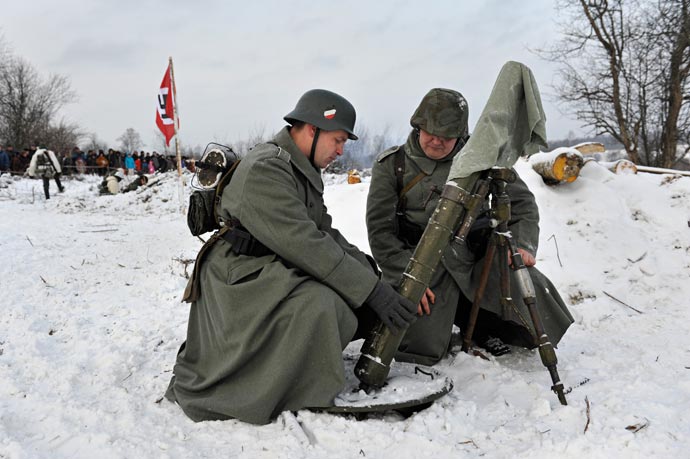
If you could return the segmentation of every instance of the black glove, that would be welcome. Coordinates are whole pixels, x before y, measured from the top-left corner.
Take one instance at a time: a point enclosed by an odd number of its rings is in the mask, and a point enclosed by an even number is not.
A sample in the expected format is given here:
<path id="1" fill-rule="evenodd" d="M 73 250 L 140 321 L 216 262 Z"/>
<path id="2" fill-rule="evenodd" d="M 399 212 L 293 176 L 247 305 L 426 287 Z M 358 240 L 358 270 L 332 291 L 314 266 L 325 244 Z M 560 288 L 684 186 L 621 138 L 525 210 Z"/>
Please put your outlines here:
<path id="1" fill-rule="evenodd" d="M 417 307 L 413 302 L 402 296 L 390 285 L 379 280 L 375 287 L 366 300 L 366 303 L 374 310 L 386 327 L 396 332 L 400 329 L 406 328 L 410 323 L 414 321 Z"/>

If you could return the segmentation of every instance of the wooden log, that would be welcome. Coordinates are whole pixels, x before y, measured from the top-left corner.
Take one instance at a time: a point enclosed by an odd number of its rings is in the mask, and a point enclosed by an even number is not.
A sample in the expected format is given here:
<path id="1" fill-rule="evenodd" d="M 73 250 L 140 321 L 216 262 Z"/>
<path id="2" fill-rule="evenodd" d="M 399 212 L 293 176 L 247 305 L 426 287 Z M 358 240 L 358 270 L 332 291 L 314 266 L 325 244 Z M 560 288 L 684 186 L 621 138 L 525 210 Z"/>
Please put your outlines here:
<path id="1" fill-rule="evenodd" d="M 572 147 L 584 155 L 590 155 L 598 153 L 605 153 L 605 148 L 603 144 L 598 142 L 585 142 L 576 145 Z"/>
<path id="2" fill-rule="evenodd" d="M 690 171 L 679 170 L 644 166 L 638 165 L 636 169 L 640 172 L 652 173 L 661 174 L 669 174 L 686 176 L 690 176 Z"/>
<path id="3" fill-rule="evenodd" d="M 562 147 L 549 152 L 533 154 L 530 158 L 530 163 L 535 171 L 540 174 L 546 183 L 553 184 L 563 182 L 572 182 L 576 180 L 583 165 L 584 161 L 582 154 L 577 149 L 566 147 Z"/>
<path id="4" fill-rule="evenodd" d="M 359 173 L 360 172 L 355 169 L 348 171 L 348 184 L 354 184 L 361 183 L 361 178 Z"/>
<path id="5" fill-rule="evenodd" d="M 634 163 L 626 159 L 620 159 L 620 160 L 609 162 L 599 162 L 599 164 L 606 168 L 610 171 L 618 175 L 627 174 L 637 174 L 638 168 Z"/>

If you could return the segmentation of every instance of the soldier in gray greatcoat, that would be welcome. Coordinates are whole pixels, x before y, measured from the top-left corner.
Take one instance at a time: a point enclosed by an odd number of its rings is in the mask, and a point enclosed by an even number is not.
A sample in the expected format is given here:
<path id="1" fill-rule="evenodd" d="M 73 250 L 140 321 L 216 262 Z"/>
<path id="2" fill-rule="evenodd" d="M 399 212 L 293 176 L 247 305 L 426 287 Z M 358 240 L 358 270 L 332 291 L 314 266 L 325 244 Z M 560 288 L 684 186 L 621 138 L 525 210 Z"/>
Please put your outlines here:
<path id="1" fill-rule="evenodd" d="M 379 155 L 373 167 L 367 203 L 366 220 L 371 251 L 383 272 L 383 280 L 397 286 L 409 260 L 437 204 L 454 158 L 468 139 L 468 109 L 466 99 L 457 91 L 435 88 L 428 92 L 411 118 L 412 131 L 404 145 L 390 148 Z M 395 356 L 396 360 L 432 365 L 445 356 L 450 343 L 453 324 L 457 324 L 464 333 L 483 262 L 483 256 L 490 232 L 482 222 L 488 221 L 487 216 L 478 219 L 470 234 L 467 245 L 452 243 L 446 248 L 429 287 L 418 306 L 419 319 L 410 326 Z M 520 177 L 506 188 L 511 200 L 511 218 L 509 228 L 533 280 L 537 294 L 537 304 L 548 336 L 555 345 L 574 320 L 551 282 L 534 267 L 539 235 L 538 212 L 534 197 Z M 511 281 L 512 295 L 518 308 L 504 317 L 500 301 L 498 257 L 495 258 L 473 336 L 475 341 L 496 356 L 511 351 L 505 343 L 534 348 L 534 330 L 527 309 L 523 304 L 515 281 Z"/>
<path id="2" fill-rule="evenodd" d="M 284 410 L 331 406 L 344 385 L 342 351 L 354 336 L 358 326 L 357 314 L 370 309 L 388 326 L 395 329 L 406 327 L 415 317 L 416 306 L 379 279 L 376 265 L 333 228 L 323 198 L 324 187 L 320 171 L 341 154 L 346 140 L 354 140 L 355 109 L 347 100 L 328 90 L 311 90 L 304 94 L 285 119 L 291 126 L 283 128 L 270 142 L 258 145 L 242 160 L 222 194 L 220 216 L 228 230 L 223 230 L 222 237 L 212 237 L 198 257 L 188 299 L 192 302 L 186 340 L 180 349 L 166 396 L 179 404 L 187 415 L 196 421 L 234 418 L 257 424 L 267 423 Z"/>

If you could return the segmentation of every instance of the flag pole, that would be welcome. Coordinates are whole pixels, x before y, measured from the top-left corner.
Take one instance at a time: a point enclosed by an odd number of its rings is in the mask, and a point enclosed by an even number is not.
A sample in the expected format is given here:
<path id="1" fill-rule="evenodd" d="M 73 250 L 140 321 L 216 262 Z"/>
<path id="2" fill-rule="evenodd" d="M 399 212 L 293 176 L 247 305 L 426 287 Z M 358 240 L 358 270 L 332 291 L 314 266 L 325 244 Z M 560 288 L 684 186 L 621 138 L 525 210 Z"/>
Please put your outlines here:
<path id="1" fill-rule="evenodd" d="M 169 67 L 172 90 L 174 113 L 174 120 L 175 144 L 178 175 L 178 192 L 180 211 L 183 216 L 186 212 L 184 201 L 184 185 L 182 177 L 181 155 L 179 145 L 178 135 L 179 123 L 178 111 L 175 80 L 174 78 L 173 63 L 171 55 L 169 58 Z"/>

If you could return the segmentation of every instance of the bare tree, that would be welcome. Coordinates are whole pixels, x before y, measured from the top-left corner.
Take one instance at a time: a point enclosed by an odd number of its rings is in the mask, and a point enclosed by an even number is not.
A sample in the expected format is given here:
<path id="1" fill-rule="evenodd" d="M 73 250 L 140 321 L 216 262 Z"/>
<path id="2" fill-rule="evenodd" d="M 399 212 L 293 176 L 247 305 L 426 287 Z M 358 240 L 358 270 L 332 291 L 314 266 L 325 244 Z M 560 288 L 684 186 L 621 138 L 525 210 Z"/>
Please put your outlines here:
<path id="1" fill-rule="evenodd" d="M 370 153 L 370 136 L 368 126 L 360 122 L 358 126 L 355 130 L 355 134 L 358 136 L 358 140 L 354 141 L 350 140 L 346 142 L 343 150 L 343 154 L 339 157 L 327 168 L 329 172 L 337 173 L 341 173 L 351 169 L 360 169 L 364 167 L 365 159 Z"/>
<path id="2" fill-rule="evenodd" d="M 94 133 L 90 133 L 86 135 L 88 142 L 84 147 L 85 151 L 91 150 L 96 151 L 102 150 L 107 153 L 108 147 L 106 142 L 101 139 Z"/>
<path id="3" fill-rule="evenodd" d="M 193 146 L 185 144 L 181 149 L 181 155 L 185 156 L 185 157 L 197 160 L 200 159 L 203 152 L 203 146 L 196 144 L 198 145 Z"/>
<path id="4" fill-rule="evenodd" d="M 11 55 L 9 48 L 4 38 L 4 34 L 0 33 L 0 72 L 2 72 L 8 61 Z"/>
<path id="5" fill-rule="evenodd" d="M 325 171 L 339 174 L 351 169 L 361 169 L 371 167 L 377 155 L 395 144 L 391 133 L 390 126 L 386 125 L 380 132 L 372 136 L 369 127 L 361 122 L 355 132 L 358 137 L 358 141 L 348 141 L 345 146 L 343 154 L 330 164 Z"/>
<path id="6" fill-rule="evenodd" d="M 76 124 L 68 123 L 62 120 L 60 122 L 54 125 L 51 124 L 39 137 L 42 143 L 41 145 L 60 153 L 69 151 L 75 146 L 76 146 L 83 135 L 79 128 Z"/>
<path id="7" fill-rule="evenodd" d="M 63 106 L 76 100 L 76 94 L 72 91 L 68 78 L 60 75 L 50 75 L 45 81 L 38 73 L 32 65 L 22 58 L 11 56 L 6 53 L 5 60 L 0 69 L 0 138 L 5 142 L 15 145 L 29 145 L 37 141 L 46 144 L 51 140 L 45 136 L 61 134 L 69 131 L 78 138 L 80 134 L 76 125 L 66 124 L 62 121 L 55 125 L 55 119 L 59 111 Z"/>
<path id="8" fill-rule="evenodd" d="M 158 130 L 154 130 L 154 142 L 153 151 L 161 154 L 165 156 L 176 155 L 175 145 L 172 141 L 170 146 L 166 145 L 165 136 Z M 180 141 L 179 144 L 180 154 L 186 158 L 199 159 L 205 148 L 198 144 L 193 146 Z"/>
<path id="9" fill-rule="evenodd" d="M 386 125 L 381 132 L 375 135 L 372 140 L 371 147 L 371 156 L 367 164 L 372 164 L 375 159 L 380 153 L 389 148 L 396 145 L 389 125 Z"/>
<path id="10" fill-rule="evenodd" d="M 248 136 L 246 139 L 242 139 L 232 142 L 230 146 L 237 153 L 239 157 L 243 157 L 256 145 L 264 142 L 273 137 L 273 134 L 266 134 L 266 125 L 257 125 L 250 131 Z M 228 144 L 218 140 L 214 140 L 221 144 Z"/>
<path id="11" fill-rule="evenodd" d="M 560 73 L 561 81 L 555 88 L 562 100 L 574 108 L 576 117 L 595 130 L 596 134 L 609 134 L 623 145 L 630 159 L 636 163 L 672 168 L 688 151 L 687 146 L 690 134 L 690 120 L 688 91 L 690 66 L 690 27 L 689 0 L 657 0 L 653 2 L 641 0 L 561 0 L 559 8 L 567 14 L 561 25 L 563 36 L 554 46 L 539 53 L 544 57 L 561 65 Z M 678 151 L 679 141 L 686 144 L 686 149 Z"/>
<path id="12" fill-rule="evenodd" d="M 173 147 L 173 152 L 170 151 L 170 146 L 166 145 L 166 141 L 165 137 L 160 130 L 156 129 L 154 131 L 154 143 L 153 147 L 154 151 L 155 151 L 167 156 L 167 155 L 174 154 L 174 142 L 171 146 Z"/>
<path id="13" fill-rule="evenodd" d="M 115 140 L 120 141 L 120 148 L 125 152 L 130 153 L 141 148 L 143 144 L 140 134 L 133 128 L 127 128 L 123 134 Z"/>

